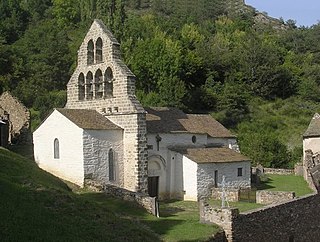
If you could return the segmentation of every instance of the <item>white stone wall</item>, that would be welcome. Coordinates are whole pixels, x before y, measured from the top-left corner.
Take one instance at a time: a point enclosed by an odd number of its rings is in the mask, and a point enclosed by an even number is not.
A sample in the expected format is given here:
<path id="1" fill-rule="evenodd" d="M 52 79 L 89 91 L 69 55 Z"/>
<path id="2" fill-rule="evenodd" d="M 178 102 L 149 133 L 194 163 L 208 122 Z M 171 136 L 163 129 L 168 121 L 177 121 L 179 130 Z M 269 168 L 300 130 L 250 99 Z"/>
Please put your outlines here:
<path id="1" fill-rule="evenodd" d="M 196 201 L 197 199 L 197 169 L 198 165 L 187 157 L 183 156 L 183 178 L 184 176 L 183 182 L 184 200 L 191 200 Z"/>
<path id="2" fill-rule="evenodd" d="M 238 150 L 238 146 L 236 138 L 220 138 L 208 137 L 207 145 L 215 145 L 220 144 L 227 147 L 231 149 Z"/>
<path id="3" fill-rule="evenodd" d="M 178 147 L 180 146 L 197 147 L 205 145 L 207 142 L 207 134 L 194 134 L 189 133 L 169 134 L 159 134 L 162 139 L 159 143 L 159 152 L 157 149 L 156 134 L 152 134 L 148 133 L 147 136 L 147 143 L 153 147 L 152 149 L 148 149 L 148 161 L 154 160 L 156 156 L 162 157 L 164 164 L 161 168 L 162 169 L 161 174 L 159 177 L 159 195 L 160 199 L 164 198 L 169 199 L 184 199 L 183 186 L 183 168 L 182 155 L 178 153 L 169 150 L 169 147 Z M 194 144 L 192 141 L 192 136 L 194 135 L 196 136 L 196 141 Z"/>
<path id="4" fill-rule="evenodd" d="M 198 196 L 202 196 L 209 197 L 211 194 L 211 188 L 214 187 L 215 182 L 214 181 L 214 175 L 216 169 L 218 172 L 218 182 L 217 180 L 218 187 L 221 187 L 222 178 L 223 174 L 225 177 L 226 187 L 235 188 L 247 188 L 251 186 L 251 181 L 250 162 L 249 161 L 245 162 L 238 162 L 216 163 L 208 163 L 198 164 L 197 177 Z M 242 176 L 238 177 L 238 168 L 242 168 Z"/>
<path id="5" fill-rule="evenodd" d="M 83 134 L 83 142 L 84 164 L 84 174 L 85 178 L 94 180 L 102 184 L 112 184 L 123 187 L 123 131 L 119 130 L 85 130 Z M 109 161 L 108 154 L 110 149 L 112 149 L 114 154 L 115 167 L 116 173 L 116 180 L 112 182 L 109 181 Z"/>
<path id="6" fill-rule="evenodd" d="M 161 140 L 159 143 L 159 152 L 157 149 L 156 134 L 147 133 L 147 143 L 149 147 L 148 152 L 148 161 L 152 160 L 153 157 L 160 156 L 164 160 L 165 166 L 162 167 L 161 175 L 159 177 L 159 192 L 160 198 L 182 199 L 191 200 L 197 200 L 197 195 L 195 192 L 197 188 L 197 181 L 195 184 L 193 180 L 189 180 L 189 175 L 197 173 L 197 169 L 185 170 L 185 167 L 195 167 L 196 163 L 176 152 L 168 150 L 171 148 L 184 146 L 185 147 L 202 147 L 207 144 L 216 145 L 224 145 L 230 148 L 237 143 L 235 138 L 213 138 L 209 137 L 205 134 L 179 133 L 174 134 L 166 133 L 167 134 L 160 133 Z M 250 162 L 246 170 L 250 180 Z M 196 136 L 196 142 L 192 143 L 192 136 Z M 149 149 L 151 145 L 153 149 Z M 245 175 L 245 168 L 243 172 Z M 235 172 L 237 172 L 236 168 Z"/>
<path id="7" fill-rule="evenodd" d="M 35 160 L 39 166 L 41 168 L 63 179 L 68 180 L 78 185 L 82 186 L 84 181 L 83 158 L 83 145 L 82 140 L 83 134 L 83 130 L 77 126 L 60 113 L 55 110 L 40 126 L 33 134 L 34 152 Z M 54 159 L 54 140 L 56 137 L 59 141 L 60 155 L 60 159 Z"/>

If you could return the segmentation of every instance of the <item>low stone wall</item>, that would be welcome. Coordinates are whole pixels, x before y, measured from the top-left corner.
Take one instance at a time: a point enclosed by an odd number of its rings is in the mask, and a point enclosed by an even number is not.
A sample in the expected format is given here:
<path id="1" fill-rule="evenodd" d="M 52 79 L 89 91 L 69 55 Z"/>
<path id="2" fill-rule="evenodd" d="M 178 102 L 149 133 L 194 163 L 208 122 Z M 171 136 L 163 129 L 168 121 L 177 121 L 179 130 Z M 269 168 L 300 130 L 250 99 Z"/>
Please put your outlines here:
<path id="1" fill-rule="evenodd" d="M 206 201 L 202 200 L 200 202 L 199 200 L 200 216 L 200 222 L 203 223 L 214 223 L 221 227 L 224 230 L 226 238 L 228 241 L 232 241 L 232 225 L 233 219 L 239 215 L 239 210 L 235 208 L 236 209 L 230 208 L 214 208 L 209 205 Z"/>
<path id="2" fill-rule="evenodd" d="M 319 241 L 320 233 L 320 225 L 319 221 L 320 215 L 320 211 L 319 207 L 320 201 L 320 195 L 316 194 L 306 196 L 284 203 L 274 205 L 270 205 L 260 209 L 249 211 L 245 213 L 238 213 L 237 209 L 214 209 L 204 202 L 200 201 L 200 221 L 205 222 L 210 222 L 218 224 L 225 230 L 227 241 L 244 241 L 249 242 L 254 241 Z"/>
<path id="3" fill-rule="evenodd" d="M 294 170 L 292 169 L 287 169 L 271 168 L 263 168 L 263 172 L 266 174 L 271 174 L 286 175 L 290 175 L 294 174 Z"/>
<path id="4" fill-rule="evenodd" d="M 297 163 L 296 165 L 295 163 L 294 171 L 295 175 L 302 176 L 304 175 L 304 170 L 303 170 L 304 168 L 302 163 Z"/>
<path id="5" fill-rule="evenodd" d="M 272 204 L 284 202 L 292 200 L 295 198 L 295 193 L 293 192 L 272 191 L 271 191 L 257 191 L 256 194 L 256 202 L 262 204 Z"/>
<path id="6" fill-rule="evenodd" d="M 239 201 L 239 189 L 231 188 L 227 188 L 225 192 L 226 192 L 226 196 L 228 201 L 234 202 Z M 216 200 L 221 200 L 222 198 L 222 189 L 220 188 L 213 188 L 212 191 L 212 198 Z"/>
<path id="7" fill-rule="evenodd" d="M 106 185 L 103 190 L 105 193 L 122 199 L 128 201 L 136 202 L 138 204 L 144 208 L 150 213 L 156 216 L 158 216 L 159 215 L 158 210 L 158 205 L 155 197 L 150 197 L 144 194 L 136 192 L 129 191 L 125 189 L 110 185 Z"/>
<path id="8" fill-rule="evenodd" d="M 109 195 L 111 195 L 124 200 L 134 202 L 146 209 L 148 212 L 156 216 L 159 216 L 159 210 L 158 203 L 156 197 L 152 197 L 148 196 L 145 194 L 137 192 L 133 192 L 116 186 L 110 185 L 102 185 L 90 180 L 86 180 L 85 182 L 85 186 L 96 191 L 102 191 Z"/>

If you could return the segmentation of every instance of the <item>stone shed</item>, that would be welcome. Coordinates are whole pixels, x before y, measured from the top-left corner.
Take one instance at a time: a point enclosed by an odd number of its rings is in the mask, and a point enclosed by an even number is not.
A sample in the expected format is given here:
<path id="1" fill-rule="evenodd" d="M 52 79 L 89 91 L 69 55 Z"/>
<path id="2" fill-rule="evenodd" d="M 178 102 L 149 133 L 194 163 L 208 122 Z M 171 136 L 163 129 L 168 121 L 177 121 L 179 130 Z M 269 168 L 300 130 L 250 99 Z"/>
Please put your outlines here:
<path id="1" fill-rule="evenodd" d="M 10 92 L 4 92 L 0 97 L 0 120 L 4 123 L 1 126 L 1 144 L 6 144 L 27 143 L 31 143 L 30 118 L 30 111 L 15 97 L 10 94 Z"/>

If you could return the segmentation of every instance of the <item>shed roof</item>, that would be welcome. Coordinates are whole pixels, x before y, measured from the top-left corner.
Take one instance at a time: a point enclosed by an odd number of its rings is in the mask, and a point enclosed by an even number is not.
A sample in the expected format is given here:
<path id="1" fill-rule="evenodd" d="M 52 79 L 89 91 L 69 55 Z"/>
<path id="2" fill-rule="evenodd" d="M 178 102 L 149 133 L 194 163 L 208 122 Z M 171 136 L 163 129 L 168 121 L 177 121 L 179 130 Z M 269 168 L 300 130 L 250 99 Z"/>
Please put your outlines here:
<path id="1" fill-rule="evenodd" d="M 317 113 L 316 112 L 311 120 L 309 125 L 303 136 L 304 138 L 313 137 L 320 137 L 320 115 Z"/>
<path id="2" fill-rule="evenodd" d="M 184 155 L 193 161 L 199 164 L 206 163 L 227 163 L 238 162 L 249 161 L 251 160 L 247 157 L 233 150 L 226 147 L 213 147 L 209 148 L 177 148 L 170 149 Z"/>
<path id="3" fill-rule="evenodd" d="M 71 109 L 57 108 L 56 110 L 59 112 L 79 127 L 83 129 L 96 130 L 120 130 L 123 128 L 121 128 L 112 122 L 104 116 L 95 110 L 81 109 Z"/>
<path id="4" fill-rule="evenodd" d="M 145 108 L 147 112 L 146 118 L 147 124 L 147 129 L 148 133 L 170 133 L 185 132 L 194 133 L 207 134 L 212 137 L 224 138 L 229 137 L 235 137 L 230 131 L 217 121 L 211 116 L 207 114 L 186 114 L 182 111 L 178 109 L 174 108 L 162 107 L 155 107 L 151 108 Z"/>

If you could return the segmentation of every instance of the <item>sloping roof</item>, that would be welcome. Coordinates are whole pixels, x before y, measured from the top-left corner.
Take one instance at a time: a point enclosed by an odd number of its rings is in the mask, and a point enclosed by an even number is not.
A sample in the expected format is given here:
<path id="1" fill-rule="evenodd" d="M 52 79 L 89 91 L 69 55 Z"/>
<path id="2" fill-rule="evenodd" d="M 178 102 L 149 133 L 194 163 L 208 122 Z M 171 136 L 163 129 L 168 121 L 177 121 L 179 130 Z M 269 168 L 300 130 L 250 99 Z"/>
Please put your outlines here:
<path id="1" fill-rule="evenodd" d="M 311 120 L 309 125 L 303 136 L 304 138 L 311 137 L 320 137 L 320 115 L 317 113 L 316 112 Z"/>
<path id="2" fill-rule="evenodd" d="M 56 110 L 59 112 L 79 127 L 83 129 L 96 130 L 121 130 L 121 128 L 99 113 L 95 110 L 81 109 L 71 109 L 57 108 Z"/>
<path id="3" fill-rule="evenodd" d="M 207 134 L 212 137 L 222 138 L 227 137 L 235 137 L 230 131 L 217 121 L 211 116 L 206 114 L 186 114 L 182 111 L 175 108 L 161 107 L 155 108 L 145 108 L 147 112 L 146 118 L 147 122 L 147 133 L 170 133 L 185 132 L 194 133 Z"/>
<path id="4" fill-rule="evenodd" d="M 249 161 L 251 160 L 247 157 L 231 149 L 224 147 L 213 147 L 211 148 L 172 148 L 171 150 L 175 151 L 187 157 L 193 161 L 199 164 L 206 163 L 227 163 L 236 162 Z"/>

